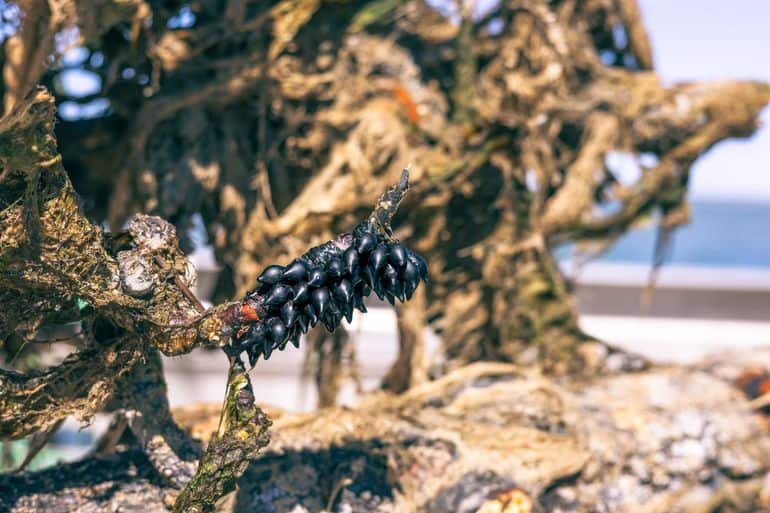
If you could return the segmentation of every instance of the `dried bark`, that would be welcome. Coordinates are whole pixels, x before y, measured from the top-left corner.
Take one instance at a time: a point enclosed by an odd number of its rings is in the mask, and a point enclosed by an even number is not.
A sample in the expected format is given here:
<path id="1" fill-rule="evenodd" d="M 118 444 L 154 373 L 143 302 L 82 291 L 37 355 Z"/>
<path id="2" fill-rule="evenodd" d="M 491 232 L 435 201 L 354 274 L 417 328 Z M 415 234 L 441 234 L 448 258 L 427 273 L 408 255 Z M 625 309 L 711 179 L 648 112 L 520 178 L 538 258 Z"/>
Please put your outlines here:
<path id="1" fill-rule="evenodd" d="M 755 410 L 738 384 L 746 371 L 770 370 L 770 352 L 722 355 L 689 367 L 656 367 L 643 372 L 581 380 L 553 380 L 511 364 L 475 363 L 397 396 L 375 392 L 355 408 L 333 408 L 302 415 L 275 413 L 271 446 L 250 464 L 235 494 L 219 505 L 219 511 L 332 512 L 535 512 L 643 511 L 649 513 L 683 511 L 694 513 L 767 511 L 770 507 L 770 434 L 766 417 Z M 49 472 L 0 478 L 1 506 L 13 513 L 54 509 L 63 505 L 82 511 L 113 511 L 143 496 L 145 511 L 161 511 L 163 495 L 170 492 L 134 451 L 104 461 L 105 471 L 90 471 L 97 461 L 66 465 L 57 470 L 60 480 L 51 485 Z M 194 409 L 176 413 L 189 429 L 198 432 L 210 431 L 210 408 Z M 109 488 L 112 493 L 94 493 Z"/>
<path id="2" fill-rule="evenodd" d="M 194 281 L 194 271 L 178 247 L 173 226 L 159 218 L 139 215 L 133 218 L 126 232 L 106 234 L 84 216 L 77 196 L 63 168 L 53 133 L 54 105 L 51 96 L 39 88 L 0 121 L 3 194 L 0 215 L 0 296 L 3 300 L 0 317 L 4 340 L 9 333 L 31 341 L 37 328 L 45 323 L 76 321 L 84 328 L 80 349 L 49 369 L 0 368 L 0 440 L 11 440 L 32 434 L 48 436 L 67 415 L 86 423 L 96 412 L 118 410 L 156 471 L 173 487 L 183 488 L 176 511 L 209 512 L 218 497 L 229 490 L 254 454 L 267 443 L 265 432 L 268 422 L 252 401 L 245 401 L 241 394 L 249 387 L 248 377 L 236 357 L 232 364 L 239 387 L 228 391 L 220 430 L 197 466 L 198 448 L 174 423 L 169 410 L 159 353 L 182 354 L 200 346 L 220 346 L 228 341 L 227 331 L 241 326 L 229 313 L 241 303 L 229 303 L 204 311 L 189 290 Z"/>
<path id="3" fill-rule="evenodd" d="M 205 309 L 190 291 L 196 272 L 179 248 L 174 227 L 159 217 L 136 214 L 123 232 L 107 233 L 86 218 L 62 164 L 53 133 L 54 100 L 44 89 L 37 89 L 0 122 L 0 157 L 2 161 L 0 219 L 0 319 L 4 339 L 9 335 L 31 341 L 40 325 L 73 322 L 82 328 L 78 349 L 59 364 L 46 369 L 14 368 L 12 360 L 0 367 L 0 440 L 14 440 L 31 434 L 45 441 L 68 415 L 85 423 L 99 411 L 118 411 L 118 419 L 98 449 L 102 453 L 114 449 L 122 431 L 128 428 L 157 472 L 180 492 L 173 509 L 181 513 L 211 512 L 219 498 L 231 490 L 251 459 L 269 442 L 265 434 L 270 421 L 255 404 L 249 378 L 240 357 L 246 351 L 252 367 L 260 356 L 267 358 L 273 350 L 283 350 L 290 338 L 299 345 L 298 336 L 320 321 L 331 331 L 356 308 L 366 311 L 362 300 L 372 292 L 391 300 L 405 301 L 426 277 L 427 269 L 423 259 L 393 239 L 390 223 L 409 186 L 408 171 L 381 195 L 370 216 L 353 230 L 303 254 L 302 276 L 287 277 L 292 269 L 273 266 L 275 281 L 267 281 L 268 270 L 261 276 L 259 285 L 242 299 Z M 187 354 L 198 347 L 222 348 L 230 361 L 230 378 L 217 434 L 204 452 L 177 427 L 170 414 L 160 356 Z M 285 282 L 304 287 L 305 299 L 293 303 Z M 279 288 L 286 297 L 272 302 Z"/>
<path id="4" fill-rule="evenodd" d="M 5 356 L 24 351 L 39 327 L 77 321 L 85 328 L 72 355 L 51 369 L 0 369 L 0 439 L 36 434 L 44 438 L 69 414 L 85 422 L 97 411 L 119 411 L 118 421 L 99 449 L 120 453 L 39 473 L 0 478 L 0 507 L 20 512 L 44 509 L 209 511 L 242 479 L 230 508 L 287 511 L 589 511 L 759 511 L 767 508 L 767 428 L 733 384 L 746 362 L 737 357 L 695 368 L 646 368 L 650 363 L 594 341 L 578 330 L 569 286 L 553 261 L 553 246 L 566 241 L 608 244 L 639 221 L 659 212 L 664 234 L 686 220 L 688 171 L 697 157 L 722 139 L 751 134 L 759 111 L 770 99 L 770 86 L 747 81 L 662 86 L 652 70 L 652 55 L 633 0 L 505 0 L 480 20 L 462 9 L 457 25 L 419 0 L 346 1 L 331 8 L 318 0 L 287 0 L 255 4 L 203 0 L 187 5 L 195 20 L 184 28 L 176 2 L 93 0 L 29 3 L 20 32 L 4 42 L 4 110 L 0 125 L 0 346 Z M 330 408 L 308 416 L 279 415 L 271 452 L 254 459 L 266 443 L 267 419 L 254 404 L 242 363 L 230 350 L 231 375 L 218 427 L 203 451 L 172 422 L 157 356 L 228 345 L 260 322 L 250 302 L 230 300 L 251 287 L 266 262 L 283 261 L 352 224 L 411 161 L 413 188 L 398 236 L 428 256 L 434 281 L 421 304 L 400 310 L 401 354 L 385 385 L 403 395 L 374 394 L 355 409 Z M 218 294 L 225 302 L 205 312 L 190 291 L 195 274 L 184 255 L 187 228 L 198 213 L 224 266 Z M 92 56 L 78 66 L 102 79 L 99 92 L 81 99 L 60 88 L 61 67 L 40 65 L 63 28 L 77 27 Z M 341 337 L 332 344 L 316 343 L 323 403 L 332 405 L 342 377 L 353 375 L 354 360 Z M 447 361 L 442 378 L 427 383 L 420 328 L 427 321 L 442 335 Z M 88 119 L 58 121 L 61 156 L 53 134 L 55 102 L 87 103 L 107 99 L 111 109 Z M 611 151 L 628 152 L 640 161 L 639 177 L 624 183 L 606 159 Z M 391 207 L 387 193 L 368 222 L 389 242 Z M 115 444 L 124 429 L 131 430 L 140 452 Z M 92 219 L 107 220 L 116 231 L 107 234 Z M 39 80 L 55 91 L 55 98 L 32 86 Z M 758 352 L 749 356 L 768 367 L 769 356 Z M 406 181 L 390 190 L 401 199 Z M 85 193 L 87 213 L 74 190 Z"/>
<path id="5" fill-rule="evenodd" d="M 399 236 L 426 255 L 436 278 L 427 296 L 426 319 L 444 337 L 448 370 L 476 360 L 541 361 L 550 372 L 596 372 L 595 343 L 577 329 L 572 294 L 551 260 L 553 246 L 569 240 L 606 247 L 634 224 L 659 214 L 666 233 L 687 220 L 685 193 L 692 161 L 720 140 L 752 133 L 758 112 L 770 99 L 767 85 L 742 81 L 663 86 L 654 72 L 650 45 L 635 1 L 504 0 L 480 19 L 461 11 L 459 26 L 421 1 L 352 1 L 329 7 L 317 0 L 284 0 L 251 6 L 235 0 L 224 7 L 207 0 L 188 5 L 195 18 L 190 26 L 178 27 L 178 5 L 152 2 L 91 22 L 87 37 L 91 50 L 102 52 L 104 64 L 84 63 L 81 67 L 102 77 L 102 89 L 94 96 L 79 100 L 58 89 L 56 98 L 82 104 L 101 97 L 110 100 L 111 112 L 93 119 L 61 122 L 57 128 L 74 182 L 89 201 L 89 213 L 118 227 L 135 210 L 158 214 L 175 223 L 182 237 L 194 214 L 201 214 L 224 269 L 217 291 L 221 300 L 248 289 L 266 262 L 280 261 L 346 227 L 409 162 L 415 189 Z M 609 166 L 606 156 L 615 150 L 641 160 L 639 177 L 627 184 Z M 46 83 L 55 84 L 56 70 L 45 76 Z M 343 364 L 339 377 L 355 374 Z M 89 2 L 74 1 L 80 13 Z"/>

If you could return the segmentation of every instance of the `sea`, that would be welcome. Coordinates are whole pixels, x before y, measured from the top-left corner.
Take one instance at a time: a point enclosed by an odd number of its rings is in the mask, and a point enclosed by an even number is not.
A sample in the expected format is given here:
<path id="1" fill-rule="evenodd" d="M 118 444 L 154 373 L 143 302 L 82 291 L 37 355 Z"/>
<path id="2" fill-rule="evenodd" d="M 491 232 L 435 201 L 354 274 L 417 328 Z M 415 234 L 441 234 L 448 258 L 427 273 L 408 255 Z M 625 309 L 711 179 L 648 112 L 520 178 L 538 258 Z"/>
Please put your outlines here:
<path id="1" fill-rule="evenodd" d="M 688 224 L 676 230 L 672 236 L 665 261 L 666 265 L 770 269 L 770 203 L 703 200 L 691 201 L 691 220 Z M 654 221 L 632 230 L 616 242 L 611 248 L 596 259 L 596 263 L 631 264 L 650 264 L 653 260 L 657 229 Z M 572 253 L 571 247 L 563 247 L 558 250 L 559 257 L 566 257 Z"/>

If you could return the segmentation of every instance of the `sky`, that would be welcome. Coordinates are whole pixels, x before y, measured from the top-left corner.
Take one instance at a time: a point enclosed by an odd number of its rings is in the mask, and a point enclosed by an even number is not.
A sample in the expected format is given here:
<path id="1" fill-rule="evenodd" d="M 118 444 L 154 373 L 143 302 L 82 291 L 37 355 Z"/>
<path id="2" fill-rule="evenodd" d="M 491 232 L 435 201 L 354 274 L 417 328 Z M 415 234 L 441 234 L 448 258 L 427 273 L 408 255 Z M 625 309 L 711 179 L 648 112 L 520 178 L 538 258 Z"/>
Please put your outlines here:
<path id="1" fill-rule="evenodd" d="M 656 70 L 667 84 L 683 81 L 722 79 L 752 79 L 770 82 L 770 0 L 638 0 L 653 47 Z M 690 198 L 695 199 L 729 199 L 770 202 L 770 108 L 766 108 L 760 117 L 764 125 L 752 138 L 743 140 L 729 140 L 721 143 L 697 161 L 692 172 Z"/>

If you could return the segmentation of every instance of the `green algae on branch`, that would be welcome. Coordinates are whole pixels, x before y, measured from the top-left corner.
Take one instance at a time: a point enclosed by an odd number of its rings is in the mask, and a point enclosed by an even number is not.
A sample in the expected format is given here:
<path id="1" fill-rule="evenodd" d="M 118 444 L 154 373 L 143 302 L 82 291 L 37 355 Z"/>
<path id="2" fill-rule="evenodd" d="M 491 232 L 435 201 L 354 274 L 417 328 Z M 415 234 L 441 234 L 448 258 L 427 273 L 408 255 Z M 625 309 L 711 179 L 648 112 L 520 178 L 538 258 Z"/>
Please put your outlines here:
<path id="1" fill-rule="evenodd" d="M 237 479 L 244 473 L 248 464 L 269 441 L 268 430 L 271 425 L 270 419 L 254 402 L 254 397 L 249 378 L 240 359 L 234 357 L 231 361 L 228 379 L 227 391 L 217 432 L 210 441 L 206 450 L 198 465 L 196 474 L 176 500 L 174 507 L 174 513 L 206 513 L 213 511 L 215 504 L 221 497 L 234 490 Z"/>

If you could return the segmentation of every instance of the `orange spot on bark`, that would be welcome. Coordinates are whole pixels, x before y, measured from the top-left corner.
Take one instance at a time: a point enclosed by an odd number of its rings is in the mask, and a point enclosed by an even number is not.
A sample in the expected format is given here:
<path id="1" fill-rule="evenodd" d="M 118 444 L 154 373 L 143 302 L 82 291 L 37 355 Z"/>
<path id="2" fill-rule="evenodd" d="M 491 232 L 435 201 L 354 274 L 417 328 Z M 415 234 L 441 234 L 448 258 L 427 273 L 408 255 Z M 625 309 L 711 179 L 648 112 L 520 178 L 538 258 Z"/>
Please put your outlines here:
<path id="1" fill-rule="evenodd" d="M 407 90 L 399 84 L 395 84 L 392 89 L 393 94 L 396 100 L 406 108 L 406 115 L 410 122 L 417 124 L 420 122 L 420 116 L 416 104 Z"/>
<path id="2" fill-rule="evenodd" d="M 260 320 L 258 313 L 247 303 L 242 303 L 240 312 L 241 318 L 250 321 L 255 322 Z"/>
<path id="3" fill-rule="evenodd" d="M 740 387 L 744 387 L 752 381 L 757 379 L 761 379 L 768 374 L 761 368 L 749 368 L 744 371 L 736 380 L 736 384 Z"/>

